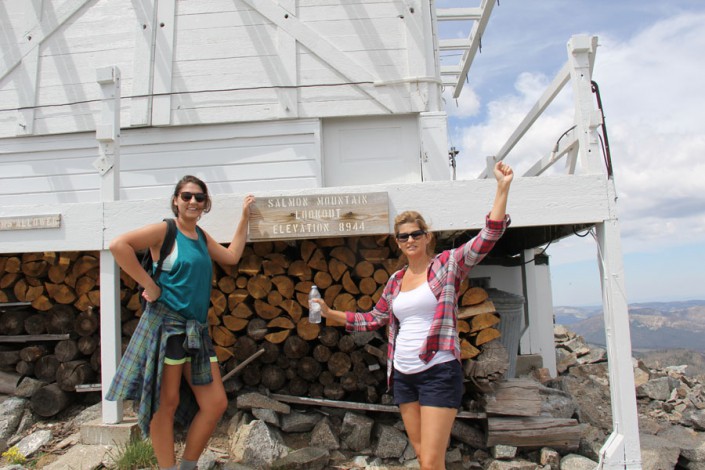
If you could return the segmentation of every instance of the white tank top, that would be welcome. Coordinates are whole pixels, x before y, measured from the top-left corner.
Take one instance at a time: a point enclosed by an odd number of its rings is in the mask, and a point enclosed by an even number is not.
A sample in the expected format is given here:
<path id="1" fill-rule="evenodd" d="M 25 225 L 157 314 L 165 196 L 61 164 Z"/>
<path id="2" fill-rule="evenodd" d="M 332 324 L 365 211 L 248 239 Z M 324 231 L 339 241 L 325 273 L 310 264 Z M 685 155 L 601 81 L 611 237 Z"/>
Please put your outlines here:
<path id="1" fill-rule="evenodd" d="M 427 338 L 433 319 L 438 302 L 428 283 L 424 283 L 411 291 L 400 292 L 393 301 L 393 311 L 400 323 L 399 332 L 395 342 L 394 367 L 400 372 L 407 374 L 422 372 L 437 364 L 455 360 L 455 357 L 451 351 L 438 351 L 430 362 L 425 363 L 418 357 Z"/>

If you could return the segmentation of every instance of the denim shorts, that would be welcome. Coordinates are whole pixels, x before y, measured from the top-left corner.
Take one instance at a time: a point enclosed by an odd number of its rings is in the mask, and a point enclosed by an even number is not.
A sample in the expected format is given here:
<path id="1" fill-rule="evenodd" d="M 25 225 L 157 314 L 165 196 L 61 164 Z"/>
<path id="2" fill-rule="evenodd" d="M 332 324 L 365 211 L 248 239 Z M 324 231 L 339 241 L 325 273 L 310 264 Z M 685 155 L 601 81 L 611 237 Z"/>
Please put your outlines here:
<path id="1" fill-rule="evenodd" d="M 186 362 L 191 362 L 192 354 L 184 348 L 183 344 L 187 335 L 184 334 L 171 335 L 167 340 L 164 361 L 167 365 L 175 365 L 182 364 Z M 211 340 L 206 346 L 210 358 L 210 362 L 218 362 Z"/>
<path id="2" fill-rule="evenodd" d="M 412 374 L 404 374 L 395 369 L 393 373 L 393 389 L 394 401 L 397 405 L 418 401 L 421 406 L 429 406 L 447 408 L 460 408 L 463 394 L 463 374 L 461 365 L 458 360 L 452 360 L 447 362 L 441 363 L 421 372 Z"/>

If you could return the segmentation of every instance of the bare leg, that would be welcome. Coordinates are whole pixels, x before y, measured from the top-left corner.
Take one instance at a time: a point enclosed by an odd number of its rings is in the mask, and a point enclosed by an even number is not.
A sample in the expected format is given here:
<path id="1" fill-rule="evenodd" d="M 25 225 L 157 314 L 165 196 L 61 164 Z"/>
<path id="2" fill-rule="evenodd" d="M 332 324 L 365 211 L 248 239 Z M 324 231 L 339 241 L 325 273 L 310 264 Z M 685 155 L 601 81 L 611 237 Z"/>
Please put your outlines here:
<path id="1" fill-rule="evenodd" d="M 174 416 L 179 403 L 179 393 L 181 377 L 182 377 L 183 364 L 177 365 L 170 365 L 164 364 L 162 375 L 159 406 L 150 423 L 150 434 L 155 455 L 161 468 L 167 468 L 175 466 L 174 441 Z"/>
<path id="2" fill-rule="evenodd" d="M 191 370 L 189 362 L 184 369 L 184 374 L 194 394 L 199 406 L 199 410 L 192 422 L 188 431 L 183 459 L 188 460 L 198 460 L 201 454 L 227 407 L 227 399 L 222 380 L 218 363 L 211 363 L 211 369 L 213 380 L 209 385 L 193 385 L 191 381 Z"/>
<path id="3" fill-rule="evenodd" d="M 419 462 L 422 460 L 422 451 L 421 440 L 422 436 L 421 431 L 421 420 L 420 405 L 418 401 L 408 403 L 400 404 L 399 407 L 406 431 L 407 436 L 413 447 Z"/>
<path id="4" fill-rule="evenodd" d="M 421 424 L 421 452 L 423 456 L 421 463 L 421 470 L 445 470 L 445 457 L 450 437 L 451 430 L 457 413 L 457 409 L 427 406 L 420 406 Z"/>

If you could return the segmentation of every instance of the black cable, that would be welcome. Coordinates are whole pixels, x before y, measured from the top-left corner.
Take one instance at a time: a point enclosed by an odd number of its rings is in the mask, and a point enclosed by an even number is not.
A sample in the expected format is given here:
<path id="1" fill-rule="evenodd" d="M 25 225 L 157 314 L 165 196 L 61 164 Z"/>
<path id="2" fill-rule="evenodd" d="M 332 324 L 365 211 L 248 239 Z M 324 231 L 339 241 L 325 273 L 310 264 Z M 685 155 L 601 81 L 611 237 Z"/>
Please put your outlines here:
<path id="1" fill-rule="evenodd" d="M 611 158 L 611 154 L 609 144 L 605 120 L 604 109 L 603 109 L 599 87 L 596 81 L 592 80 L 591 83 L 593 92 L 596 96 L 598 108 L 601 114 L 602 120 L 601 128 L 604 137 L 603 148 L 604 161 L 606 166 L 608 177 L 613 177 L 613 170 Z"/>
<path id="2" fill-rule="evenodd" d="M 306 85 L 288 85 L 266 86 L 258 86 L 237 88 L 215 89 L 211 89 L 187 91 L 145 94 L 125 96 L 121 96 L 121 100 L 126 99 L 181 95 L 208 93 L 217 93 L 237 91 L 245 91 L 269 89 L 289 89 L 344 86 L 355 85 L 374 84 L 374 81 L 363 81 L 359 82 L 329 83 Z M 103 97 L 98 99 L 80 100 L 71 102 L 50 104 L 46 104 L 13 108 L 0 109 L 0 112 L 18 111 L 27 110 L 35 110 L 43 108 L 70 106 L 81 104 L 98 103 L 104 101 Z"/>
<path id="3" fill-rule="evenodd" d="M 592 230 L 592 228 L 588 229 L 583 235 L 579 234 L 576 230 L 574 226 L 572 230 L 573 232 L 573 234 L 581 238 L 583 238 L 590 234 Z"/>

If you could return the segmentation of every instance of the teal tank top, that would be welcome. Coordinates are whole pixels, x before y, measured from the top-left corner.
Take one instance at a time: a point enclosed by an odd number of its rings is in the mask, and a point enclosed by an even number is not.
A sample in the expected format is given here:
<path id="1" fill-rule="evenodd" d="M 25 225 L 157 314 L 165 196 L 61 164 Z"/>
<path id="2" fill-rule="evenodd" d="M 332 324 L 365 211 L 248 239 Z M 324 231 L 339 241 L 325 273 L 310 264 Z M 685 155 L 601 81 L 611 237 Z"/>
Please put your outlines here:
<path id="1" fill-rule="evenodd" d="M 212 273 L 212 264 L 204 233 L 197 226 L 198 240 L 193 240 L 183 234 L 177 228 L 175 244 L 173 251 L 164 261 L 158 284 L 162 290 L 161 295 L 158 301 L 173 311 L 178 313 L 187 319 L 194 319 L 201 323 L 206 323 L 210 300 Z"/>

